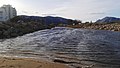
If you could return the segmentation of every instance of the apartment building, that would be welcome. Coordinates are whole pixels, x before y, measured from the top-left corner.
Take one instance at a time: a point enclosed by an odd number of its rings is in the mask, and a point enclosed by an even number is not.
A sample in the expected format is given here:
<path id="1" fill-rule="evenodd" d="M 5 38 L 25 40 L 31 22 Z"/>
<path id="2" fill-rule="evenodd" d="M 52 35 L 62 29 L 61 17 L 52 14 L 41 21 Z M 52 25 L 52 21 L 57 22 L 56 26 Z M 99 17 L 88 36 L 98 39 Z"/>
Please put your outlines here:
<path id="1" fill-rule="evenodd" d="M 6 21 L 16 16 L 17 16 L 17 12 L 15 8 L 14 8 L 10 5 L 2 5 L 4 6 L 0 7 L 0 21 Z"/>

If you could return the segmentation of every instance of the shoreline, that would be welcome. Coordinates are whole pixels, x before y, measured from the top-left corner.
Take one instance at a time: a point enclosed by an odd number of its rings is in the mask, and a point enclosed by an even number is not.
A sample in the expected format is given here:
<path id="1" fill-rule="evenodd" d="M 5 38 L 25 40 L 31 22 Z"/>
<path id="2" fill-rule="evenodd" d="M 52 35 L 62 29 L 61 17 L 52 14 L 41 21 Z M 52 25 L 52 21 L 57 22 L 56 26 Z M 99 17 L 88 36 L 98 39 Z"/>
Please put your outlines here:
<path id="1" fill-rule="evenodd" d="M 115 31 L 120 32 L 120 23 L 108 23 L 104 24 L 100 23 L 80 23 L 82 24 L 74 25 L 68 25 L 67 27 L 73 28 L 77 28 L 88 29 L 101 30 Z"/>
<path id="2" fill-rule="evenodd" d="M 30 58 L 26 58 L 12 57 L 1 57 L 0 55 L 0 68 L 70 68 L 70 67 L 64 64 L 52 62 L 51 61 L 47 61 L 43 59 Z"/>

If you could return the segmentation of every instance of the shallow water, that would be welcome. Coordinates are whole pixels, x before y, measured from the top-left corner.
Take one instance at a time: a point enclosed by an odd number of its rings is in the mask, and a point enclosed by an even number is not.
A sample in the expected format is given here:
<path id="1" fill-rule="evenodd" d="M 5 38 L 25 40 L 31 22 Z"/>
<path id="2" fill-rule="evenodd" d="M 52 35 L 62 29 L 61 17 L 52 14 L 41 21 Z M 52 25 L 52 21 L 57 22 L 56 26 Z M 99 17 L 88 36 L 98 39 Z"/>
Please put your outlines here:
<path id="1" fill-rule="evenodd" d="M 82 29 L 78 29 L 59 27 L 58 27 L 51 29 L 43 30 L 25 35 L 23 36 L 12 39 L 7 39 L 3 41 L 1 39 L 0 46 L 0 50 L 1 54 L 10 55 L 20 56 L 29 57 L 39 57 L 48 59 L 53 60 L 58 60 L 66 62 L 66 64 L 67 64 L 74 67 L 79 67 L 91 66 L 91 68 L 120 68 L 120 32 L 116 32 L 100 30 L 94 30 Z"/>

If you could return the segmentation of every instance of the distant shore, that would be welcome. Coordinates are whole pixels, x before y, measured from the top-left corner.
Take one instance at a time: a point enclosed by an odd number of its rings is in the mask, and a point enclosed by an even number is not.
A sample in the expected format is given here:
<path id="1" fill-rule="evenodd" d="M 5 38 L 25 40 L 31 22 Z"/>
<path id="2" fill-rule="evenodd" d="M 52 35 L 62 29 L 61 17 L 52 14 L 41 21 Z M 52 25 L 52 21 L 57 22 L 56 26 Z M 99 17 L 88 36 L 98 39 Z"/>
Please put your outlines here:
<path id="1" fill-rule="evenodd" d="M 0 68 L 69 68 L 69 67 L 63 64 L 50 62 L 38 59 L 25 58 L 21 58 L 7 57 L 0 57 Z"/>
<path id="2" fill-rule="evenodd" d="M 96 23 L 82 23 L 78 25 L 70 25 L 66 27 L 77 28 L 91 29 L 99 30 L 103 30 L 116 31 L 120 31 L 120 23 L 108 23 L 104 24 Z"/>

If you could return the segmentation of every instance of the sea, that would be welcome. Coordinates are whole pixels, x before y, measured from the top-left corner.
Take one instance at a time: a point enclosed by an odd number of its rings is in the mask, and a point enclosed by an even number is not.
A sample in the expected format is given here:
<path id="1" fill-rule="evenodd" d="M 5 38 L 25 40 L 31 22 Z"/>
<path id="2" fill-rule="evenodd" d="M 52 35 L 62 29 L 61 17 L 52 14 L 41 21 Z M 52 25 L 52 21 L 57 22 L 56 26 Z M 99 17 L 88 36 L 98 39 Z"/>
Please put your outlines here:
<path id="1" fill-rule="evenodd" d="M 53 62 L 62 63 L 67 65 L 71 67 L 70 68 L 108 68 L 120 68 L 120 32 L 111 31 L 103 30 L 84 29 L 77 28 L 59 27 L 54 27 L 56 28 L 42 30 L 32 33 L 31 33 L 21 36 L 15 38 L 7 39 L 0 39 L 0 55 L 3 56 L 12 56 L 17 57 L 36 58 L 43 58 L 47 60 L 49 60 Z"/>

